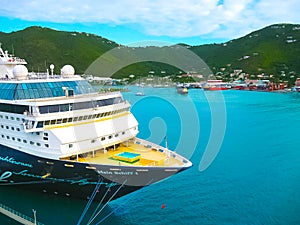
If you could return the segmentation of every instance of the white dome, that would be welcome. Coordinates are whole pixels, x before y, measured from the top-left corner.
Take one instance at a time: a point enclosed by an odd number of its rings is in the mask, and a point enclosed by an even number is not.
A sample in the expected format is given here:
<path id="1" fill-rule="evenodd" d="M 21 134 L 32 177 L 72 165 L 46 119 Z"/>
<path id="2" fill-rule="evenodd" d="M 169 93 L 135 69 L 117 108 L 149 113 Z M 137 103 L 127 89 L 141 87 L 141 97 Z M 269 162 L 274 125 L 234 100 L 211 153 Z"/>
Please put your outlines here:
<path id="1" fill-rule="evenodd" d="M 73 66 L 69 65 L 65 65 L 61 70 L 61 74 L 63 77 L 67 77 L 74 76 L 75 72 L 75 70 Z"/>
<path id="2" fill-rule="evenodd" d="M 26 80 L 28 75 L 28 68 L 27 70 L 26 66 L 22 65 L 16 65 L 13 69 L 13 74 L 15 79 L 20 80 Z"/>

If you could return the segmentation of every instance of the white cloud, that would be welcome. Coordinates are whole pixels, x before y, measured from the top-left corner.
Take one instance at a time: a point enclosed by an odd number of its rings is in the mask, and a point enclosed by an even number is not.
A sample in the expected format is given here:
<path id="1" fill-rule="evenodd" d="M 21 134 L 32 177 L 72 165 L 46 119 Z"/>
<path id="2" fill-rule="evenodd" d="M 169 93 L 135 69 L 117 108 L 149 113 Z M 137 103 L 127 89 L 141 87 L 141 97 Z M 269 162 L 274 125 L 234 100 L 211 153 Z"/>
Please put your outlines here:
<path id="1" fill-rule="evenodd" d="M 103 0 L 63 0 L 59 1 L 49 0 L 40 1 L 36 0 L 12 0 L 0 5 L 0 15 L 5 16 L 19 18 L 24 20 L 66 23 L 80 22 L 84 23 L 89 22 L 100 23 L 104 23 L 112 25 L 137 25 L 137 29 L 143 29 L 142 32 L 151 35 L 158 36 L 187 37 L 205 35 L 210 35 L 211 37 L 232 38 L 253 30 L 273 23 L 284 22 L 298 23 L 300 19 L 299 13 L 300 9 L 298 0 L 291 0 L 283 2 L 278 0 L 224 0 L 221 5 L 218 0 L 174 0 L 170 1 L 154 0 L 113 0 L 109 1 Z"/>

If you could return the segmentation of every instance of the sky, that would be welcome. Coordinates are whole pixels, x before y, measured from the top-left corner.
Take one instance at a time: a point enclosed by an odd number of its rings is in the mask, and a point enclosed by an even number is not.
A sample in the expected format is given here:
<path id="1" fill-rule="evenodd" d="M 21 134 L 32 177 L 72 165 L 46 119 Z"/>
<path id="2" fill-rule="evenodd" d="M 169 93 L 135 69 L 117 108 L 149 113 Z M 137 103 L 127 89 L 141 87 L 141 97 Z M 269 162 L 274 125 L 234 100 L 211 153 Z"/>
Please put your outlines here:
<path id="1" fill-rule="evenodd" d="M 171 44 L 182 43 L 192 45 L 197 45 L 215 43 L 222 43 L 245 35 L 251 32 L 276 23 L 300 23 L 300 5 L 299 0 L 289 0 L 285 1 L 279 0 L 42 0 L 0 0 L 0 32 L 10 32 L 20 30 L 30 26 L 42 26 L 64 31 L 75 31 L 95 34 L 124 45 L 140 45 L 137 43 L 152 42 Z"/>

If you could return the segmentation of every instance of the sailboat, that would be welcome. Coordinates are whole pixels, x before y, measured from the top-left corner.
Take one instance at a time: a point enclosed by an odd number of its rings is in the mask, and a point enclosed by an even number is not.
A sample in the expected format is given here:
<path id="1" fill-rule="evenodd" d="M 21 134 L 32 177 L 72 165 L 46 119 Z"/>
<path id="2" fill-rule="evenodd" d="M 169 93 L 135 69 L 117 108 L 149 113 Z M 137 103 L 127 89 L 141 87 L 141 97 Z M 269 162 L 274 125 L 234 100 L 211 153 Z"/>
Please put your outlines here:
<path id="1" fill-rule="evenodd" d="M 143 90 L 144 85 L 142 83 L 141 85 L 140 79 L 139 77 L 139 84 L 138 85 L 140 90 L 135 93 L 136 96 L 145 96 L 145 94 Z"/>

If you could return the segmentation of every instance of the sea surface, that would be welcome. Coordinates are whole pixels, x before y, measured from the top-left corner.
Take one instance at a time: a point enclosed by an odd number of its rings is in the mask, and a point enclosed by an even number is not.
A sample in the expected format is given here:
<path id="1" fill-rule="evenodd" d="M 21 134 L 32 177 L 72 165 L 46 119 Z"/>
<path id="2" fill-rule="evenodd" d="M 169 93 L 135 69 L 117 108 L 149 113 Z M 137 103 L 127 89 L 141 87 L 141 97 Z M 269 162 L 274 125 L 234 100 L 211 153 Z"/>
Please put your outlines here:
<path id="1" fill-rule="evenodd" d="M 179 95 L 174 88 L 144 88 L 145 96 L 135 96 L 138 87 L 128 87 L 132 91 L 123 93 L 124 97 L 132 102 L 132 111 L 140 123 L 138 136 L 167 146 L 190 159 L 193 163 L 193 167 L 172 177 L 111 202 L 105 207 L 91 224 L 116 225 L 163 225 L 167 224 L 182 225 L 194 224 L 209 225 L 229 224 L 240 225 L 252 224 L 276 225 L 293 225 L 300 224 L 300 93 L 274 93 L 243 91 L 204 92 L 198 89 L 190 89 L 188 95 Z M 32 209 L 37 210 L 37 220 L 47 225 L 65 224 L 69 225 L 78 224 L 80 217 L 84 216 L 83 225 L 89 220 L 98 204 L 94 203 L 85 215 L 82 214 L 87 203 L 83 201 L 37 193 L 0 186 L 0 198 L 2 203 L 32 217 Z M 1 215 L 0 214 L 0 225 L 19 224 Z"/>

